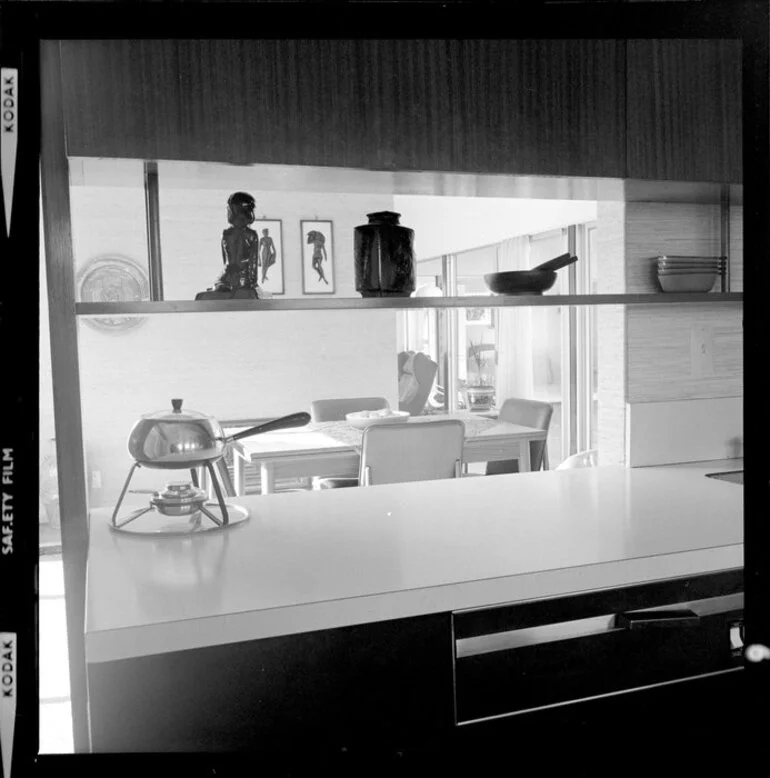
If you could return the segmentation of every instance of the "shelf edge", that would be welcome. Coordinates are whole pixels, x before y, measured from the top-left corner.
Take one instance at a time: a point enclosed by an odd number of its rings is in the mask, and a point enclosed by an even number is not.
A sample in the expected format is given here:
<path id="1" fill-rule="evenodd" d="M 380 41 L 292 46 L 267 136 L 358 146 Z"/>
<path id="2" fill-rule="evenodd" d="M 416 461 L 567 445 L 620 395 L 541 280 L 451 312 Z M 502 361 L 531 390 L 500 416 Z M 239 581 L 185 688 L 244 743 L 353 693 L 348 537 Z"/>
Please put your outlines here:
<path id="1" fill-rule="evenodd" d="M 651 293 L 647 294 L 616 294 L 519 296 L 515 297 L 489 296 L 405 298 L 339 298 L 320 300 L 313 299 L 200 301 L 178 300 L 147 302 L 100 303 L 76 303 L 76 314 L 83 317 L 129 315 L 147 315 L 167 313 L 224 313 L 261 311 L 332 310 L 403 309 L 492 308 L 553 306 L 636 305 L 642 304 L 655 305 L 706 303 L 743 303 L 743 293 Z"/>

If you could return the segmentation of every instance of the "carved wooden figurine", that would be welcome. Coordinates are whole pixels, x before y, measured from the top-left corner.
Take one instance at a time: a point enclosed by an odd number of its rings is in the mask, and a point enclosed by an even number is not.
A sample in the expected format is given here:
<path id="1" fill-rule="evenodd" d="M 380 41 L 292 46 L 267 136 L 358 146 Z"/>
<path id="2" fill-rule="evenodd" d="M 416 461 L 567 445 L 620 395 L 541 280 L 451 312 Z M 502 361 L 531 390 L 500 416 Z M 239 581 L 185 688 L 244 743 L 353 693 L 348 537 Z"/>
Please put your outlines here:
<path id="1" fill-rule="evenodd" d="M 258 288 L 257 277 L 259 238 L 256 232 L 248 226 L 254 222 L 256 202 L 250 194 L 243 192 L 236 192 L 229 197 L 227 211 L 228 221 L 232 226 L 224 230 L 222 236 L 222 255 L 225 271 L 216 279 L 214 289 L 218 292 L 235 292 L 239 290 L 254 290 Z"/>

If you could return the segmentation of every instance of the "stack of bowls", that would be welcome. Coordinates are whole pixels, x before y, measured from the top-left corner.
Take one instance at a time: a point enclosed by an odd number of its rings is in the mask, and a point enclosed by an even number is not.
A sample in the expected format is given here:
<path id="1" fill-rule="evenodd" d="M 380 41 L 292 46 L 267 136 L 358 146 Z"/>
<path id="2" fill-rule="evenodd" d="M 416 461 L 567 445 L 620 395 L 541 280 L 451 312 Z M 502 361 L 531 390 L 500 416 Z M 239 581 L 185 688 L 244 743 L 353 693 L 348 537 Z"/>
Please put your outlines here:
<path id="1" fill-rule="evenodd" d="M 722 272 L 724 259 L 719 257 L 675 256 L 662 255 L 657 258 L 657 276 L 661 289 L 665 292 L 710 292 L 717 278 Z"/>

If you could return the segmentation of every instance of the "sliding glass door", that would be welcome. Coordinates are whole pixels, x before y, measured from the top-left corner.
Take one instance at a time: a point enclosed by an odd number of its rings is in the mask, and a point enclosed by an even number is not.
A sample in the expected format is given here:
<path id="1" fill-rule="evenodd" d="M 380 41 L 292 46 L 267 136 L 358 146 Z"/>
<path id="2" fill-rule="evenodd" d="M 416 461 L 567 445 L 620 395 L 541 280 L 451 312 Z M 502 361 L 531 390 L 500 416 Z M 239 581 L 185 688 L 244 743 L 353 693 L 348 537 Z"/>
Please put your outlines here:
<path id="1" fill-rule="evenodd" d="M 550 467 L 554 467 L 570 455 L 595 447 L 596 411 L 596 322 L 592 306 L 502 307 L 404 311 L 402 322 L 404 348 L 425 352 L 438 362 L 437 387 L 428 408 L 437 411 L 468 410 L 495 414 L 507 397 L 523 397 L 550 402 L 554 409 L 548 441 Z M 513 237 L 502 242 L 418 262 L 418 296 L 476 296 L 489 294 L 483 275 L 494 271 L 526 269 L 567 252 L 577 255 L 579 261 L 558 272 L 556 284 L 544 294 L 588 294 L 595 291 L 591 268 L 595 250 L 595 223 L 586 223 L 529 235 Z"/>

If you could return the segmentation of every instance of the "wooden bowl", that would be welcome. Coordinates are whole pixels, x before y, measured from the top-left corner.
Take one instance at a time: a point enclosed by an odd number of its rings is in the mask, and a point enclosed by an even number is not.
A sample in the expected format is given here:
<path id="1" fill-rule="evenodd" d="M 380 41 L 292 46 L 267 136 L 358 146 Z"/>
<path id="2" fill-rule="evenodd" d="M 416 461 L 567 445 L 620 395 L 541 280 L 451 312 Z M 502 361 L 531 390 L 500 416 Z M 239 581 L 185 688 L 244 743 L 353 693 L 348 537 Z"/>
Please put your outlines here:
<path id="1" fill-rule="evenodd" d="M 554 285 L 557 277 L 557 272 L 553 270 L 528 270 L 524 271 L 508 271 L 486 274 L 484 279 L 489 289 L 495 294 L 510 295 L 540 294 Z"/>

